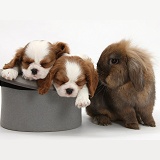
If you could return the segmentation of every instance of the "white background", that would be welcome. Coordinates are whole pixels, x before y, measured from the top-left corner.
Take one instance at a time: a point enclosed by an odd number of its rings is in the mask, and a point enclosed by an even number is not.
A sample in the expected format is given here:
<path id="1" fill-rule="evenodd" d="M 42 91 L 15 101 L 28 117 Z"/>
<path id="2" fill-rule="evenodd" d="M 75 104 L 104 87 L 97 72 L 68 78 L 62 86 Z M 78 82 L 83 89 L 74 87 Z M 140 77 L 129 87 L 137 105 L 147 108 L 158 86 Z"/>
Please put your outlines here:
<path id="1" fill-rule="evenodd" d="M 136 158 L 140 154 L 149 158 L 155 159 L 155 152 L 158 153 L 152 142 L 148 143 L 140 140 L 160 140 L 160 77 L 159 73 L 160 63 L 160 12 L 158 0 L 138 1 L 117 0 L 108 1 L 98 0 L 64 1 L 60 0 L 51 2 L 47 0 L 43 1 L 34 1 L 32 2 L 15 0 L 13 1 L 6 0 L 0 4 L 0 68 L 13 57 L 16 49 L 23 46 L 30 41 L 34 40 L 43 39 L 52 42 L 62 41 L 68 43 L 72 53 L 86 54 L 92 58 L 95 64 L 104 48 L 110 44 L 118 41 L 122 39 L 131 39 L 134 44 L 148 50 L 153 56 L 153 63 L 156 80 L 156 101 L 153 114 L 157 126 L 153 128 L 140 125 L 140 130 L 133 130 L 125 128 L 115 123 L 106 127 L 93 125 L 83 109 L 82 126 L 76 129 L 62 132 L 40 133 L 30 133 L 10 131 L 0 127 L 0 156 L 3 159 L 62 159 L 67 158 L 82 159 L 87 158 L 91 159 L 109 158 L 117 158 L 121 155 L 125 158 L 129 159 Z M 128 154 L 133 156 L 127 157 Z"/>

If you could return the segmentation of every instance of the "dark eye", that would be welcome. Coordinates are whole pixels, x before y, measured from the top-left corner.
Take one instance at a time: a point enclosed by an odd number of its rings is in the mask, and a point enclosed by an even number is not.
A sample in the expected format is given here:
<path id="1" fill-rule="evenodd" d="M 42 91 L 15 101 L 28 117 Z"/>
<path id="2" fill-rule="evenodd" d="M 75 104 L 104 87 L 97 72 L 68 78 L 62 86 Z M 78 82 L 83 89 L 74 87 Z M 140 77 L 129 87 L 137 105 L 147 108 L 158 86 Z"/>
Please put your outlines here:
<path id="1" fill-rule="evenodd" d="M 111 58 L 113 59 L 110 59 L 109 63 L 112 64 L 118 64 L 119 63 L 119 59 Z"/>

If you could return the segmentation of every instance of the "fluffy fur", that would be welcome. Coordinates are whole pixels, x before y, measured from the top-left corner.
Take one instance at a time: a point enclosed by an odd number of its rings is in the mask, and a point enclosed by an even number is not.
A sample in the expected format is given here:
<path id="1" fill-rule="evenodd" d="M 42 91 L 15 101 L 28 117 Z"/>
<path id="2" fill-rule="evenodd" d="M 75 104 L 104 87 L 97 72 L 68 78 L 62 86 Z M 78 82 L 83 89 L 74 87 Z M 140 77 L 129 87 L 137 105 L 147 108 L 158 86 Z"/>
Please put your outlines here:
<path id="1" fill-rule="evenodd" d="M 3 66 L 2 77 L 8 80 L 12 80 L 16 79 L 19 73 L 22 73 L 22 75 L 25 79 L 34 80 L 44 79 L 47 75 L 49 71 L 57 59 L 64 53 L 69 53 L 69 49 L 66 43 L 60 42 L 53 44 L 49 42 L 42 40 L 36 40 L 31 42 L 30 42 L 24 47 L 17 50 L 15 55 L 13 59 L 7 64 L 5 64 L 4 68 Z"/>
<path id="2" fill-rule="evenodd" d="M 41 94 L 45 94 L 49 89 L 53 81 L 53 84 L 59 96 L 64 97 L 77 97 L 75 105 L 79 108 L 84 107 L 88 107 L 86 106 L 90 105 L 90 100 L 88 96 L 93 97 L 95 91 L 98 83 L 98 75 L 95 69 L 93 64 L 89 58 L 85 59 L 83 59 L 78 56 L 69 56 L 64 55 L 57 60 L 47 76 L 39 88 L 39 93 Z"/>
<path id="3" fill-rule="evenodd" d="M 145 51 L 137 47 L 132 46 L 129 41 L 123 40 L 118 43 L 115 43 L 108 46 L 102 53 L 97 64 L 97 69 L 99 76 L 99 83 L 95 95 L 91 100 L 91 105 L 86 108 L 88 115 L 92 117 L 93 121 L 94 122 L 100 125 L 109 125 L 113 121 L 119 120 L 124 123 L 125 127 L 133 129 L 139 129 L 139 123 L 143 124 L 148 126 L 155 127 L 155 122 L 152 114 L 155 101 L 155 82 L 153 69 L 149 54 Z"/>

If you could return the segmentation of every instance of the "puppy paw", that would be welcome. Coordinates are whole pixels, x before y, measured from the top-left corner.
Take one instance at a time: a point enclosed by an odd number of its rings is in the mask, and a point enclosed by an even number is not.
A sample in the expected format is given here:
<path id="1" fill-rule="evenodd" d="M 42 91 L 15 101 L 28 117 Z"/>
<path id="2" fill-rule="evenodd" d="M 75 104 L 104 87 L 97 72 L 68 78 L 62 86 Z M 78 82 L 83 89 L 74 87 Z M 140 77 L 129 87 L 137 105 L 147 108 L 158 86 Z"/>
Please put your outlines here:
<path id="1" fill-rule="evenodd" d="M 138 123 L 127 123 L 129 124 L 125 124 L 126 129 L 127 128 L 134 129 L 138 130 L 139 128 L 139 127 Z"/>
<path id="2" fill-rule="evenodd" d="M 77 97 L 75 104 L 75 106 L 77 106 L 79 108 L 85 107 L 89 106 L 91 102 L 90 102 L 89 98 L 85 97 Z"/>
<path id="3" fill-rule="evenodd" d="M 111 124 L 110 118 L 106 116 L 102 115 L 98 115 L 100 116 L 95 116 L 92 120 L 93 123 L 98 125 L 107 126 Z"/>
<path id="4" fill-rule="evenodd" d="M 4 69 L 1 73 L 2 77 L 7 80 L 11 80 L 11 81 L 17 78 L 18 74 L 18 72 L 14 69 Z"/>

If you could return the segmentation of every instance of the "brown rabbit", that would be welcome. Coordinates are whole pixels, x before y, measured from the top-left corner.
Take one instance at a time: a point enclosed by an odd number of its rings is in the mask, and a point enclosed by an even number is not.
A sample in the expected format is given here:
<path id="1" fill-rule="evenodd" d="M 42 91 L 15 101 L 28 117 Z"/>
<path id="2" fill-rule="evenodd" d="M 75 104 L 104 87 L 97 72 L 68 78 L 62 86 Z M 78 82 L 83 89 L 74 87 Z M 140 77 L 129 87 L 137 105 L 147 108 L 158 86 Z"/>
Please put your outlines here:
<path id="1" fill-rule="evenodd" d="M 143 124 L 148 126 L 155 127 L 155 122 L 152 115 L 154 103 L 155 103 L 155 83 L 154 74 L 150 57 L 145 51 L 137 47 L 131 46 L 130 41 L 123 40 L 118 43 L 115 43 L 108 46 L 102 53 L 97 64 L 97 69 L 99 76 L 99 84 L 96 91 L 94 96 L 91 100 L 91 105 L 86 108 L 87 114 L 92 117 L 94 122 L 100 125 L 107 125 L 111 124 L 111 121 L 121 120 L 127 128 L 135 129 L 139 129 L 139 123 Z"/>

